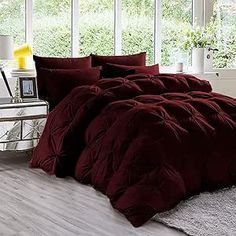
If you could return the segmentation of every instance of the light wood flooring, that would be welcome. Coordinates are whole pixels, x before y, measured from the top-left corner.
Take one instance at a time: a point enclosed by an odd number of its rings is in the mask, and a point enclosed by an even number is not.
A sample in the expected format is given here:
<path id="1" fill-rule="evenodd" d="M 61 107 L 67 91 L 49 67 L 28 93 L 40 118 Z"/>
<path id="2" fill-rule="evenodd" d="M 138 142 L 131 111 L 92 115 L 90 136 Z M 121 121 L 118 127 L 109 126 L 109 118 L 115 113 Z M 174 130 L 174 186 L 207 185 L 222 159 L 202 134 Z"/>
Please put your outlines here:
<path id="1" fill-rule="evenodd" d="M 179 236 L 184 234 L 161 224 L 151 221 L 144 226 L 139 228 L 135 228 L 121 215 L 113 209 L 107 199 L 103 195 L 96 191 L 91 187 L 82 185 L 73 180 L 72 178 L 60 179 L 53 176 L 49 176 L 39 169 L 28 169 L 28 163 L 29 157 L 24 153 L 0 152 L 0 235 L 48 235 L 52 236 L 56 235 L 107 236 L 124 236 L 129 235 L 152 236 Z"/>

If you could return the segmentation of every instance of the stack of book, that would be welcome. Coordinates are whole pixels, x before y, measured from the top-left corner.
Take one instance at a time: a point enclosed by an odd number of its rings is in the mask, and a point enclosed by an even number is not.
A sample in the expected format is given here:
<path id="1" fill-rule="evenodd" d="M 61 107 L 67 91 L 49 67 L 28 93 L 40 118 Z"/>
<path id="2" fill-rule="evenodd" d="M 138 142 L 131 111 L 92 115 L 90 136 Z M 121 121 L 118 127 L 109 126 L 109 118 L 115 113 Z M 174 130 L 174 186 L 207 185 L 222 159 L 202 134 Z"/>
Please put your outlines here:
<path id="1" fill-rule="evenodd" d="M 11 72 L 11 76 L 14 77 L 35 77 L 36 75 L 36 70 L 34 69 L 13 69 Z"/>

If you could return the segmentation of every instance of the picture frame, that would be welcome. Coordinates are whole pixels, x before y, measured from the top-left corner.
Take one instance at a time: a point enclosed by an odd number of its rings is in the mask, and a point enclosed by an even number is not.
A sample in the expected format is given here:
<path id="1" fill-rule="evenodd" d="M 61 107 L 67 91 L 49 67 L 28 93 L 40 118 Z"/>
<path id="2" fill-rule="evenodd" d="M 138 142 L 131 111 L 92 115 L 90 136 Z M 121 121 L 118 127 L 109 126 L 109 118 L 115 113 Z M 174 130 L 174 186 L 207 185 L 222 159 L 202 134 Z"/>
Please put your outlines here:
<path id="1" fill-rule="evenodd" d="M 30 99 L 34 98 L 38 98 L 37 85 L 36 81 L 36 77 L 19 77 L 20 96 L 23 99 L 31 98 Z"/>

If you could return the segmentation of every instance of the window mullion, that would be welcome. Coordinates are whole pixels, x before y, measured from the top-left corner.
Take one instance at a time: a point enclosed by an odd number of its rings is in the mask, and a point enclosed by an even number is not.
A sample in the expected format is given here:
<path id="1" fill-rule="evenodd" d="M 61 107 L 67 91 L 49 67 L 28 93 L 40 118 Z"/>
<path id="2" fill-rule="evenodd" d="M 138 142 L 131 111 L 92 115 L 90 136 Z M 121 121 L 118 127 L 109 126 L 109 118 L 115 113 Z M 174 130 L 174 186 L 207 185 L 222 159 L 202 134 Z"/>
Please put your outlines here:
<path id="1" fill-rule="evenodd" d="M 122 0 L 114 0 L 114 51 L 115 55 L 121 55 L 122 53 L 122 19 Z"/>
<path id="2" fill-rule="evenodd" d="M 154 62 L 156 63 L 160 63 L 161 61 L 161 14 L 162 16 L 161 9 L 161 0 L 155 0 L 155 6 L 154 23 Z"/>
<path id="3" fill-rule="evenodd" d="M 71 0 L 71 56 L 73 57 L 77 57 L 79 54 L 79 25 L 78 27 L 79 19 L 79 0 Z"/>
<path id="4" fill-rule="evenodd" d="M 214 0 L 205 0 L 204 3 L 204 23 L 206 24 L 210 22 L 211 18 L 213 15 Z M 211 50 L 207 50 L 210 48 L 206 49 L 205 49 L 204 66 L 204 70 L 207 72 L 212 72 L 213 70 L 213 51 Z"/>
<path id="5" fill-rule="evenodd" d="M 193 0 L 193 27 L 198 26 L 196 25 L 200 26 L 204 26 L 204 4 L 205 0 Z"/>
<path id="6" fill-rule="evenodd" d="M 204 17 L 205 24 L 209 23 L 213 15 L 214 0 L 205 0 L 205 4 L 204 8 L 205 10 L 204 14 L 205 13 L 204 15 L 205 19 Z"/>
<path id="7" fill-rule="evenodd" d="M 33 0 L 25 0 L 25 40 L 28 44 L 33 45 Z"/>

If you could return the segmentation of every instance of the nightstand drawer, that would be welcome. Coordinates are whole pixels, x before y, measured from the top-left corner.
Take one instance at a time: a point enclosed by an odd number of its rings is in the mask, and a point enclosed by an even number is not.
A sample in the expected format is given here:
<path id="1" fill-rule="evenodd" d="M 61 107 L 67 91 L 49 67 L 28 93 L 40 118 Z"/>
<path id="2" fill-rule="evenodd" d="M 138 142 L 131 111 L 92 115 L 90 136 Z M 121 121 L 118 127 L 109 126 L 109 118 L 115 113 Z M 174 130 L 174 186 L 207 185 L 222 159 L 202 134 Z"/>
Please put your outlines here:
<path id="1" fill-rule="evenodd" d="M 39 139 L 43 131 L 44 127 L 46 123 L 46 118 L 40 118 L 42 119 L 27 120 L 23 120 L 22 125 L 22 140 L 35 139 Z"/>
<path id="2" fill-rule="evenodd" d="M 16 141 L 21 139 L 21 121 L 11 121 L 7 122 L 1 122 L 0 125 L 0 142 L 6 142 L 14 140 L 16 140 Z"/>
<path id="3" fill-rule="evenodd" d="M 43 104 L 39 106 L 35 106 L 23 107 L 18 106 L 16 107 L 1 107 L 0 110 L 0 121 L 2 120 L 6 120 L 9 118 L 13 118 L 11 119 L 17 118 L 15 119 L 22 117 L 32 117 L 40 115 L 42 115 L 46 116 L 48 112 L 48 108 L 46 104 Z"/>

